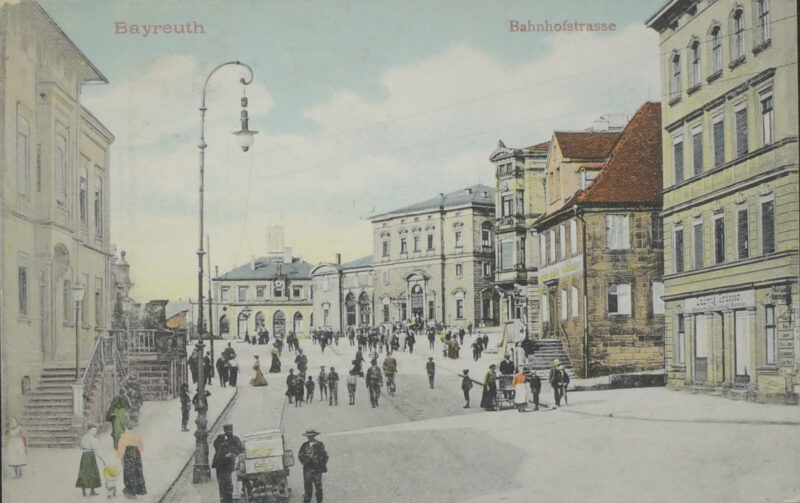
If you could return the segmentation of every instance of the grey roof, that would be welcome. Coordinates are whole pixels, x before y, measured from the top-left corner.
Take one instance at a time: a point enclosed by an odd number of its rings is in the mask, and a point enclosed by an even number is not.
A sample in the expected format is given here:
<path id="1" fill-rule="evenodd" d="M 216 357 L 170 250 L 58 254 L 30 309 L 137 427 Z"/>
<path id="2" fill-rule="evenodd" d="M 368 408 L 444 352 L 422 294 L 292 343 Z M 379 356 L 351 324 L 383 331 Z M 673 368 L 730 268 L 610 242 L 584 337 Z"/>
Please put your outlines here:
<path id="1" fill-rule="evenodd" d="M 280 277 L 297 280 L 298 279 L 311 279 L 310 271 L 314 267 L 309 263 L 294 257 L 291 263 L 285 263 L 278 260 L 262 257 L 255 260 L 255 269 L 252 267 L 250 262 L 244 265 L 238 267 L 214 279 L 217 280 L 271 280 Z"/>
<path id="2" fill-rule="evenodd" d="M 187 301 L 180 300 L 176 301 L 170 301 L 166 304 L 165 309 L 165 316 L 167 320 L 182 312 L 187 312 L 192 310 L 192 304 Z"/>
<path id="3" fill-rule="evenodd" d="M 374 220 L 378 218 L 393 215 L 439 209 L 441 204 L 446 208 L 461 206 L 468 204 L 481 206 L 494 207 L 494 188 L 484 185 L 478 184 L 448 193 L 444 195 L 444 199 L 442 202 L 442 197 L 438 196 L 407 206 L 394 210 L 379 214 L 374 215 L 369 219 Z M 485 191 L 486 197 L 482 196 Z"/>
<path id="4" fill-rule="evenodd" d="M 373 255 L 369 255 L 352 261 L 341 264 L 341 269 L 353 269 L 365 267 L 368 267 L 372 265 Z"/>

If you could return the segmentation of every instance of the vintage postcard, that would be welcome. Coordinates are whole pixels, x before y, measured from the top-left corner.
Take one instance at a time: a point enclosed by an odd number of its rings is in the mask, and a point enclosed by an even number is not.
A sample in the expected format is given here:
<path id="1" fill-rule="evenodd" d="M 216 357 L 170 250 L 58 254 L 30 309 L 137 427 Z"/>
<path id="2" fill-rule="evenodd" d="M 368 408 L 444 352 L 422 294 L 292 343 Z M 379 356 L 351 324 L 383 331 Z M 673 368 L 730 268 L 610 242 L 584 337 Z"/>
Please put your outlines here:
<path id="1" fill-rule="evenodd" d="M 0 368 L 2 372 L 2 501 L 12 503 L 134 499 L 146 502 L 384 502 L 457 503 L 499 502 L 706 503 L 800 502 L 800 192 L 796 0 L 440 0 L 113 0 L 0 0 Z"/>

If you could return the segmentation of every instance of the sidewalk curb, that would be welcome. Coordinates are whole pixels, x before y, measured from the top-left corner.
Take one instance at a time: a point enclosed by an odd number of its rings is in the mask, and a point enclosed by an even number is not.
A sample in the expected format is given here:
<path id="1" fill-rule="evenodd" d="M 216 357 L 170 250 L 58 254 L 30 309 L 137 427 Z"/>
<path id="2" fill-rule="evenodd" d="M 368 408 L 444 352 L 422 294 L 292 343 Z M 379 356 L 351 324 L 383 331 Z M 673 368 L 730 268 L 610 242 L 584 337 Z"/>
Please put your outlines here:
<path id="1" fill-rule="evenodd" d="M 238 397 L 239 392 L 239 388 L 237 385 L 235 392 L 228 402 L 223 408 L 214 422 L 208 430 L 209 436 L 214 430 L 218 429 L 219 425 L 235 402 Z M 194 457 L 194 451 L 189 457 L 186 462 L 176 476 L 167 489 L 158 500 L 158 503 L 164 503 L 166 498 L 172 491 L 177 483 L 182 477 L 191 464 Z"/>

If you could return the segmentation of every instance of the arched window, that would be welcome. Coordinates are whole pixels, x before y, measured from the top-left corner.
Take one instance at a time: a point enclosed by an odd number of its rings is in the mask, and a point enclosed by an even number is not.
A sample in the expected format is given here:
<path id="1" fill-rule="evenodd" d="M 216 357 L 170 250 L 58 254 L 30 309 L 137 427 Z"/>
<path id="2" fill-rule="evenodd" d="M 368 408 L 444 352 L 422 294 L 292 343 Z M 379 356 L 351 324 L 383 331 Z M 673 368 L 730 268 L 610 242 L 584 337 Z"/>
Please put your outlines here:
<path id="1" fill-rule="evenodd" d="M 284 313 L 281 311 L 276 311 L 273 316 L 273 335 L 276 337 L 284 337 L 286 333 L 286 319 Z"/>
<path id="2" fill-rule="evenodd" d="M 359 297 L 359 325 L 371 325 L 371 306 L 369 298 L 365 292 L 362 292 Z"/>
<path id="3" fill-rule="evenodd" d="M 219 320 L 219 329 L 221 336 L 225 337 L 224 336 L 229 334 L 230 329 L 229 324 L 229 320 L 227 316 L 228 315 L 222 315 Z"/>
<path id="4" fill-rule="evenodd" d="M 304 320 L 303 316 L 300 312 L 296 312 L 293 317 L 293 331 L 297 334 L 301 334 L 304 330 Z"/>
<path id="5" fill-rule="evenodd" d="M 356 326 L 356 307 L 355 296 L 350 292 L 345 298 L 346 320 L 347 326 Z"/>
<path id="6" fill-rule="evenodd" d="M 388 297 L 384 297 L 381 301 L 382 313 L 383 323 L 390 323 L 390 305 Z"/>
<path id="7" fill-rule="evenodd" d="M 681 93 L 681 63 L 679 54 L 675 53 L 671 59 L 671 67 L 670 90 L 670 99 L 675 99 L 680 97 Z"/>
<path id="8" fill-rule="evenodd" d="M 721 71 L 722 71 L 722 41 L 721 26 L 716 25 L 711 28 L 710 34 L 711 36 L 711 75 Z"/>
<path id="9" fill-rule="evenodd" d="M 691 62 L 691 88 L 700 85 L 701 81 L 701 59 L 700 42 L 697 40 L 693 40 L 689 46 Z"/>
<path id="10" fill-rule="evenodd" d="M 743 9 L 739 8 L 732 13 L 732 23 L 731 56 L 731 60 L 734 61 L 745 56 L 745 46 L 744 17 L 744 13 Z"/>
<path id="11" fill-rule="evenodd" d="M 260 311 L 256 313 L 255 318 L 255 329 L 257 332 L 265 329 L 265 318 L 262 312 L 261 313 Z"/>

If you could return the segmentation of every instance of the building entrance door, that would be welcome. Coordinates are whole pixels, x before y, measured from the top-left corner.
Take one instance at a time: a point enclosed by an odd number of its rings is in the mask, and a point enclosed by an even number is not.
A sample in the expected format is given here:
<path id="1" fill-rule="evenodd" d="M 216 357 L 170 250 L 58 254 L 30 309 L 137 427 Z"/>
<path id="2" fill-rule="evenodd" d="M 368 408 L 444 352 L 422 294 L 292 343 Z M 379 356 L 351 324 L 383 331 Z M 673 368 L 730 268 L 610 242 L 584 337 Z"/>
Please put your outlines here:
<path id="1" fill-rule="evenodd" d="M 710 333 L 708 319 L 704 314 L 694 316 L 695 324 L 695 328 L 694 333 L 695 339 L 694 378 L 694 382 L 700 384 L 706 384 L 708 377 L 709 338 Z"/>
<path id="2" fill-rule="evenodd" d="M 281 311 L 277 311 L 273 316 L 273 337 L 284 338 L 286 331 L 286 319 L 284 313 Z"/>
<path id="3" fill-rule="evenodd" d="M 421 286 L 417 284 L 412 287 L 410 296 L 410 300 L 411 312 L 412 318 L 424 319 L 424 302 L 423 291 Z"/>
<path id="4" fill-rule="evenodd" d="M 735 320 L 734 327 L 735 335 L 734 339 L 735 343 L 735 382 L 740 383 L 748 383 L 750 380 L 750 363 L 751 353 L 750 336 L 749 317 L 747 311 L 740 310 L 735 312 Z"/>

